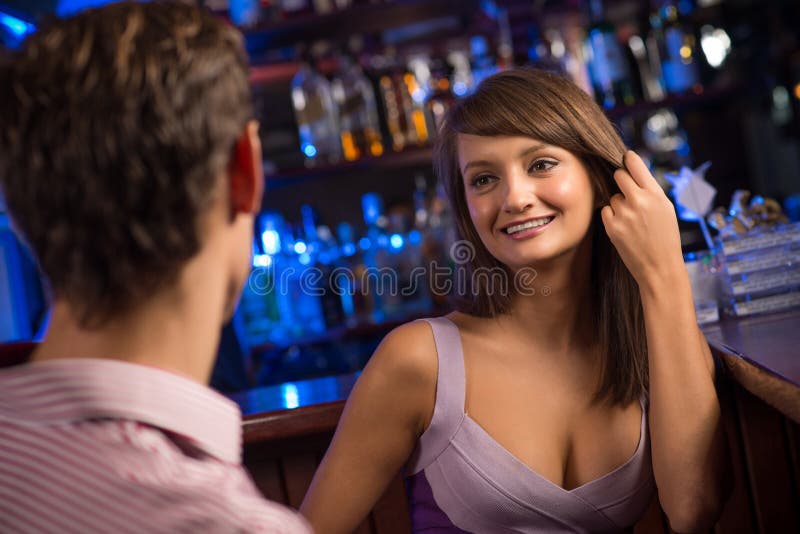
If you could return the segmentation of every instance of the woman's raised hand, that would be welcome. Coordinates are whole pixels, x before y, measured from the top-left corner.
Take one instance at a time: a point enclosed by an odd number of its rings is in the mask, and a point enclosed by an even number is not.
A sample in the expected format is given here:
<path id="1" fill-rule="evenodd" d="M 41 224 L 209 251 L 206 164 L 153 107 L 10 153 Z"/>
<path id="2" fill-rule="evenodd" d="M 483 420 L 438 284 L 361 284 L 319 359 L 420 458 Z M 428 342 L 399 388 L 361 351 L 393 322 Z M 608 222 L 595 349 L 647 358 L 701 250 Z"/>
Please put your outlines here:
<path id="1" fill-rule="evenodd" d="M 610 198 L 609 204 L 601 209 L 601 217 L 607 233 L 629 271 L 642 289 L 656 290 L 661 289 L 677 276 L 686 276 L 681 250 L 680 236 L 674 207 L 641 158 L 634 151 L 627 151 L 624 157 L 624 169 L 615 170 L 614 178 L 621 191 Z"/>

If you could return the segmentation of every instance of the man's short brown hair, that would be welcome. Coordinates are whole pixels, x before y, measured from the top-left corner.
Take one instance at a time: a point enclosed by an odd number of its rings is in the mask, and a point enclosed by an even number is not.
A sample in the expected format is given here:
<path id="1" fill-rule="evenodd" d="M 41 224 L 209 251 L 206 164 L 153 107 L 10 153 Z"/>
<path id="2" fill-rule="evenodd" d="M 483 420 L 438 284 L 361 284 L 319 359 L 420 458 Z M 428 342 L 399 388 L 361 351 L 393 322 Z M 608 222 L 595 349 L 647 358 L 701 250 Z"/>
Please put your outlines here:
<path id="1" fill-rule="evenodd" d="M 237 138 L 253 115 L 246 60 L 239 32 L 207 12 L 178 2 L 124 2 L 86 11 L 70 19 L 56 21 L 29 37 L 5 69 L 0 96 L 0 180 L 13 221 L 34 252 L 55 296 L 69 302 L 78 312 L 83 326 L 97 325 L 132 308 L 176 279 L 183 264 L 200 250 L 200 220 L 213 198 L 218 178 L 230 159 Z"/>

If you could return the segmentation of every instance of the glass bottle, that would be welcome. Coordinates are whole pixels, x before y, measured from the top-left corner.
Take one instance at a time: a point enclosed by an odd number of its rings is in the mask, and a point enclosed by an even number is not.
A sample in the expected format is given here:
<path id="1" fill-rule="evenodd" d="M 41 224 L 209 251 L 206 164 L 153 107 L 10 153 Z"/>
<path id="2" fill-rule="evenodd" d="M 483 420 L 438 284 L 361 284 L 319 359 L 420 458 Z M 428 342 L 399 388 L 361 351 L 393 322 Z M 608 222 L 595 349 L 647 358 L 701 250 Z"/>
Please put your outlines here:
<path id="1" fill-rule="evenodd" d="M 338 112 L 329 81 L 314 68 L 311 56 L 304 52 L 300 66 L 291 83 L 291 96 L 297 124 L 301 148 L 306 166 L 312 167 L 320 163 L 337 163 L 341 157 L 341 149 Z"/>
<path id="2" fill-rule="evenodd" d="M 698 62 L 698 53 L 694 34 L 683 22 L 676 2 L 672 0 L 667 0 L 662 3 L 658 13 L 651 18 L 652 31 L 656 43 L 660 61 L 661 75 L 664 87 L 669 94 L 680 94 L 688 91 L 701 92 L 702 88 L 699 75 Z"/>
<path id="3" fill-rule="evenodd" d="M 348 54 L 342 54 L 339 59 L 340 65 L 339 71 L 332 81 L 332 90 L 335 102 L 338 106 L 341 130 L 340 135 L 344 158 L 349 161 L 355 160 L 365 155 L 376 156 L 382 155 L 384 151 L 379 122 L 375 95 L 371 84 L 354 58 Z"/>
<path id="4" fill-rule="evenodd" d="M 585 43 L 585 50 L 595 98 L 604 108 L 609 109 L 621 105 L 630 105 L 634 103 L 635 97 L 625 53 L 617 38 L 615 26 L 609 21 L 604 18 L 604 12 L 601 0 L 588 0 L 588 4 L 590 22 Z"/>

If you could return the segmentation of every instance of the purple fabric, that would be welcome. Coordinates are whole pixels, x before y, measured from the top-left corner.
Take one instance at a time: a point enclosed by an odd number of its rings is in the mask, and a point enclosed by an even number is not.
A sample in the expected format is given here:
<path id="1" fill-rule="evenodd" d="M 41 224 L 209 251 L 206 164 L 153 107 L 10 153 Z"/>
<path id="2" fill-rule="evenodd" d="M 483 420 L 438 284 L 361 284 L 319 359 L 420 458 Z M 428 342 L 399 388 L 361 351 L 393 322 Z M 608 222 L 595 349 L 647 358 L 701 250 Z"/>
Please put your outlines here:
<path id="1" fill-rule="evenodd" d="M 406 479 L 406 488 L 409 499 L 410 511 L 412 519 L 412 533 L 458 534 L 469 534 L 454 526 L 447 516 L 438 506 L 434 500 L 432 490 L 423 471 Z"/>
<path id="2" fill-rule="evenodd" d="M 619 532 L 627 529 L 645 514 L 655 492 L 646 422 L 646 407 L 643 401 L 639 443 L 635 452 L 627 462 L 606 475 L 571 490 L 564 489 L 535 472 L 505 449 L 464 412 L 465 379 L 460 334 L 455 324 L 445 318 L 426 319 L 432 328 L 439 361 L 435 407 L 430 426 L 421 437 L 407 468 L 409 477 L 407 484 L 412 510 L 413 532 L 537 533 L 596 532 Z"/>

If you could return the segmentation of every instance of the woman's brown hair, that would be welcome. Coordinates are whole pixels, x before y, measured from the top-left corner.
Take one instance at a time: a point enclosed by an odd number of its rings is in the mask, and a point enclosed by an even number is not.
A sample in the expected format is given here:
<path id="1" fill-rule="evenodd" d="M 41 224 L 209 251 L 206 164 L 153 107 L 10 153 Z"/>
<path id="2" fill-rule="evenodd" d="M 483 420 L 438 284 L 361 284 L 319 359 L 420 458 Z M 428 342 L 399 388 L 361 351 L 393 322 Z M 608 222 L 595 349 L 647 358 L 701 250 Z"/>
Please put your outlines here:
<path id="1" fill-rule="evenodd" d="M 465 265 L 468 279 L 477 281 L 477 286 L 454 298 L 457 309 L 476 316 L 495 317 L 510 311 L 512 294 L 490 291 L 487 278 L 471 276 L 477 270 L 506 269 L 483 245 L 468 213 L 462 174 L 458 162 L 457 139 L 459 134 L 486 136 L 526 136 L 568 150 L 584 163 L 592 180 L 597 206 L 607 204 L 610 197 L 620 191 L 613 179 L 614 170 L 621 168 L 626 148 L 618 133 L 598 105 L 581 89 L 563 76 L 533 69 L 511 69 L 485 79 L 474 93 L 457 103 L 448 113 L 440 129 L 434 154 L 434 167 L 446 193 L 454 214 L 459 238 L 472 243 L 475 251 L 473 260 Z M 601 222 L 598 207 L 593 216 L 590 285 L 594 335 L 602 350 L 602 371 L 596 398 L 626 405 L 648 389 L 647 351 L 643 317 L 638 286 L 609 239 Z"/>

